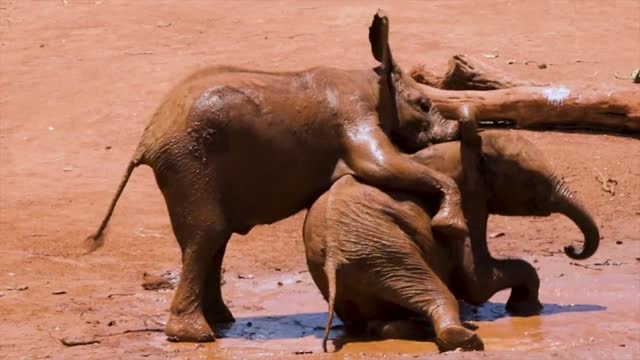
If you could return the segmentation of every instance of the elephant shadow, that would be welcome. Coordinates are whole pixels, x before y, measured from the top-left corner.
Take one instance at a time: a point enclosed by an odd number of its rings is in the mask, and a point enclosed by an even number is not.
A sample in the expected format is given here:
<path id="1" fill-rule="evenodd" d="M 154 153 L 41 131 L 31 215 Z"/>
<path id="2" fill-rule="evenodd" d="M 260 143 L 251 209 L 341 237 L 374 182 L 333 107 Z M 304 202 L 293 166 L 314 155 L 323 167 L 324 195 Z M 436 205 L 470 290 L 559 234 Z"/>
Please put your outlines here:
<path id="1" fill-rule="evenodd" d="M 317 312 L 315 313 L 309 313 L 293 314 L 273 316 L 261 316 L 243 317 L 237 318 L 235 323 L 216 326 L 216 332 L 220 338 L 237 338 L 251 340 L 264 340 L 293 339 L 302 338 L 310 336 L 321 338 L 324 331 L 327 318 L 327 312 Z M 342 331 L 342 324 L 339 319 L 334 318 L 332 330 Z"/>
<path id="2" fill-rule="evenodd" d="M 216 326 L 216 332 L 222 338 L 257 340 L 297 339 L 312 336 L 321 340 L 327 318 L 327 312 L 317 312 L 272 316 L 257 316 L 236 318 L 236 323 Z M 505 303 L 488 302 L 478 306 L 474 306 L 461 302 L 460 307 L 462 321 L 494 321 L 502 318 L 513 317 L 505 309 Z M 550 316 L 563 313 L 605 311 L 607 307 L 593 304 L 578 304 L 566 305 L 546 303 L 542 312 L 538 316 Z M 351 337 L 346 337 L 342 324 L 339 319 L 334 318 L 331 337 L 349 341 L 366 341 L 366 339 L 355 339 Z"/>
<path id="3" fill-rule="evenodd" d="M 513 317 L 518 317 L 507 313 L 504 303 L 494 302 L 487 302 L 479 306 L 475 306 L 462 302 L 460 304 L 460 314 L 463 321 L 494 321 L 502 318 Z M 583 312 L 603 311 L 607 309 L 605 306 L 590 304 L 570 304 L 566 305 L 560 304 L 544 303 L 542 312 L 536 316 L 548 316 L 562 313 Z"/>

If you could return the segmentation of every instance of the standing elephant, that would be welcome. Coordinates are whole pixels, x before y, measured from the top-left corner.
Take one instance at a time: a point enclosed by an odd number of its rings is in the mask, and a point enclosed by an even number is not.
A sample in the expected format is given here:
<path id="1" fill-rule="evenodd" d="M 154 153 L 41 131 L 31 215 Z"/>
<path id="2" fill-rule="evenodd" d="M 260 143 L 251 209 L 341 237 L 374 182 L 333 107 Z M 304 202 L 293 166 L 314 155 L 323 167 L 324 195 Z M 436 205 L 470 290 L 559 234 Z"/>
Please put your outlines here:
<path id="1" fill-rule="evenodd" d="M 369 33 L 373 57 L 381 63 L 374 69 L 352 70 L 318 67 L 303 71 L 278 73 L 248 70 L 232 67 L 214 67 L 197 72 L 178 84 L 159 107 L 148 126 L 97 232 L 87 239 L 92 250 L 102 245 L 104 231 L 116 204 L 134 168 L 142 164 L 152 167 L 158 185 L 166 201 L 174 233 L 181 248 L 183 269 L 166 328 L 168 339 L 176 341 L 214 341 L 211 324 L 233 321 L 233 316 L 223 301 L 220 289 L 220 272 L 226 245 L 232 233 L 246 234 L 254 225 L 271 223 L 289 216 L 308 206 L 338 178 L 338 169 L 348 168 L 358 179 L 376 186 L 407 191 L 441 199 L 441 207 L 433 219 L 433 228 L 449 234 L 463 234 L 469 232 L 463 217 L 459 190 L 452 179 L 414 160 L 402 151 L 415 151 L 435 142 L 455 139 L 458 135 L 458 122 L 445 120 L 432 106 L 423 89 L 393 61 L 388 41 L 388 18 L 380 11 L 374 17 Z"/>
<path id="2" fill-rule="evenodd" d="M 486 226 L 488 214 L 545 216 L 556 212 L 570 217 L 579 227 L 585 236 L 584 248 L 580 253 L 573 247 L 564 248 L 567 255 L 575 259 L 583 259 L 592 255 L 598 247 L 599 231 L 593 219 L 586 209 L 555 175 L 540 150 L 527 140 L 513 132 L 486 131 L 478 135 L 472 122 L 464 122 L 461 128 L 462 143 L 456 142 L 435 145 L 412 155 L 415 160 L 454 178 L 462 191 L 464 214 L 469 223 L 470 237 L 436 241 L 430 229 L 435 204 L 404 192 L 377 189 L 350 176 L 343 177 L 314 203 L 307 215 L 304 227 L 304 240 L 308 266 L 313 279 L 329 303 L 329 317 L 323 343 L 324 350 L 334 310 L 351 333 L 359 333 L 377 323 L 377 330 L 386 336 L 401 336 L 414 326 L 405 322 L 414 315 L 432 321 L 438 346 L 443 351 L 459 348 L 466 350 L 482 350 L 484 344 L 474 332 L 463 327 L 460 321 L 457 297 L 475 305 L 487 301 L 494 293 L 507 288 L 512 289 L 506 310 L 521 315 L 537 314 L 542 308 L 538 298 L 539 278 L 533 266 L 520 259 L 493 259 L 489 252 L 486 239 Z"/>

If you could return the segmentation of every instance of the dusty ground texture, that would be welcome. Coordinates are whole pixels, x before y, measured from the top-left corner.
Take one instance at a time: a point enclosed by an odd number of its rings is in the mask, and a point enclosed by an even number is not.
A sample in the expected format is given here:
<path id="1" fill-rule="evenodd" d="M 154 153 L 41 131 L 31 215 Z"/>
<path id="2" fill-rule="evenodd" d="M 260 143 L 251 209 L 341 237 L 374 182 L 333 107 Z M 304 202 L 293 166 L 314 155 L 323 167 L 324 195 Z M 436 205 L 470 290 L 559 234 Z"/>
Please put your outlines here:
<path id="1" fill-rule="evenodd" d="M 533 318 L 511 318 L 502 310 L 507 293 L 499 293 L 482 309 L 469 309 L 466 318 L 476 321 L 487 348 L 483 354 L 438 354 L 431 342 L 379 341 L 346 343 L 337 354 L 320 354 L 320 336 L 327 308 L 306 271 L 300 235 L 303 213 L 271 226 L 258 227 L 246 236 L 232 239 L 225 260 L 224 295 L 238 320 L 230 329 L 220 329 L 224 338 L 212 344 L 171 344 L 162 332 L 173 290 L 143 290 L 143 273 L 158 274 L 181 269 L 179 250 L 172 234 L 166 209 L 149 168 L 137 169 L 116 210 L 105 247 L 91 256 L 82 256 L 81 239 L 96 229 L 146 122 L 170 87 L 193 70 L 210 64 L 230 64 L 268 70 L 293 70 L 321 64 L 349 68 L 374 66 L 367 41 L 367 27 L 377 6 L 385 7 L 391 18 L 391 43 L 397 60 L 406 68 L 419 63 L 443 69 L 450 55 L 464 52 L 520 77 L 559 83 L 575 82 L 637 86 L 614 78 L 616 72 L 625 76 L 640 64 L 640 4 L 636 1 L 506 1 L 360 2 L 307 2 L 111 1 L 0 1 L 0 354 L 5 357 L 60 358 L 245 358 L 269 356 L 280 358 L 341 358 L 408 357 L 509 359 L 514 358 L 623 359 L 640 358 L 640 141 L 636 138 L 587 133 L 521 132 L 540 146 L 597 217 L 604 238 L 598 255 L 575 266 L 560 251 L 563 245 L 580 237 L 578 230 L 567 218 L 491 218 L 490 232 L 504 232 L 504 236 L 491 240 L 492 251 L 499 256 L 517 256 L 536 262 L 542 280 L 541 295 L 545 313 Z M 603 191 L 595 177 L 598 171 L 617 181 L 615 196 Z M 61 341 L 99 341 L 90 345 L 67 347 Z M 332 333 L 335 346 L 345 342 L 339 328 Z"/>

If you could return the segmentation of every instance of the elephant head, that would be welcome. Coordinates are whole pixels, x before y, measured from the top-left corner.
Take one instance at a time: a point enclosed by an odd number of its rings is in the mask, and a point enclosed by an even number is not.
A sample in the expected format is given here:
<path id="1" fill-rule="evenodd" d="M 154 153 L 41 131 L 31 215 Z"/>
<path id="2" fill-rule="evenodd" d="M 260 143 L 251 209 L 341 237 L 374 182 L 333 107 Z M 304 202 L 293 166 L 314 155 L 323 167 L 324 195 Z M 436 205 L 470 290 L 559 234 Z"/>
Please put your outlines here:
<path id="1" fill-rule="evenodd" d="M 586 259 L 595 253 L 599 245 L 600 236 L 598 228 L 592 216 L 576 195 L 569 190 L 561 179 L 555 173 L 540 149 L 520 136 L 488 132 L 483 135 L 483 164 L 487 179 L 487 185 L 491 195 L 488 201 L 488 213 L 511 216 L 547 216 L 553 213 L 560 213 L 570 218 L 580 229 L 584 235 L 584 244 L 579 252 L 574 246 L 565 246 L 564 251 L 571 259 Z"/>
<path id="2" fill-rule="evenodd" d="M 406 152 L 412 153 L 432 144 L 456 140 L 459 138 L 459 127 L 457 121 L 445 119 L 432 104 L 425 89 L 408 74 L 403 71 L 393 59 L 388 40 L 389 30 L 389 22 L 382 10 L 378 10 L 369 29 L 369 38 L 373 55 L 381 65 L 375 69 L 379 76 L 380 96 L 378 111 L 383 122 L 382 126 L 393 140 L 396 145 Z"/>
<path id="3" fill-rule="evenodd" d="M 553 213 L 560 213 L 570 218 L 580 229 L 584 236 L 584 244 L 581 250 L 573 246 L 564 247 L 565 252 L 571 259 L 586 259 L 595 253 L 599 245 L 600 234 L 593 217 L 579 199 L 573 194 L 556 174 L 540 149 L 525 138 L 512 131 L 496 131 L 486 130 L 479 134 L 474 147 L 464 146 L 457 142 L 439 144 L 422 150 L 413 155 L 414 159 L 455 179 L 462 192 L 463 203 L 475 197 L 481 197 L 480 206 L 474 206 L 470 214 L 464 214 L 470 222 L 469 216 L 474 216 L 484 223 L 488 213 L 507 216 L 547 216 Z M 477 162 L 479 167 L 469 170 L 467 162 L 463 166 L 464 152 L 474 152 L 480 150 Z M 465 181 L 465 177 L 471 173 L 478 172 L 475 176 L 482 181 Z"/>

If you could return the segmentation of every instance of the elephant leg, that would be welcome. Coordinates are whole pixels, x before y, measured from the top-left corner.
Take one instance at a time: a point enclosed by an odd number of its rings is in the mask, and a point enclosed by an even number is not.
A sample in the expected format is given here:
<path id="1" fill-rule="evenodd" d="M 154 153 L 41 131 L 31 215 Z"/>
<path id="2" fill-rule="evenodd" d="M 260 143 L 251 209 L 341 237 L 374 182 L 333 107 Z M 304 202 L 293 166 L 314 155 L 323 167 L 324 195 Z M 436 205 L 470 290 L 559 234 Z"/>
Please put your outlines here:
<path id="1" fill-rule="evenodd" d="M 222 297 L 221 288 L 221 284 L 222 264 L 228 240 L 228 237 L 223 246 L 214 256 L 208 271 L 204 293 L 204 312 L 207 322 L 211 325 L 223 323 L 229 323 L 236 322 L 231 312 L 225 304 Z"/>
<path id="2" fill-rule="evenodd" d="M 470 242 L 464 249 L 462 269 L 463 276 L 462 287 L 457 294 L 466 301 L 473 304 L 480 304 L 486 302 L 496 293 L 502 290 L 511 288 L 512 292 L 507 304 L 507 310 L 514 314 L 524 316 L 538 314 L 542 308 L 538 295 L 540 281 L 535 268 L 526 261 L 519 259 L 495 259 L 491 256 L 488 248 L 486 235 L 487 231 L 486 226 L 488 216 L 483 205 L 474 203 L 475 208 L 466 213 L 469 220 L 470 236 Z"/>
<path id="3" fill-rule="evenodd" d="M 422 315 L 431 320 L 436 334 L 436 343 L 441 351 L 447 351 L 459 348 L 466 350 L 484 350 L 484 344 L 477 334 L 463 326 L 460 320 L 459 308 L 457 300 L 442 281 L 427 265 L 419 255 L 415 255 L 398 263 L 388 264 L 390 270 L 381 272 L 377 278 L 386 280 L 377 285 L 379 293 L 385 300 L 412 311 L 417 314 Z M 403 269 L 401 273 L 397 271 Z"/>
<path id="4" fill-rule="evenodd" d="M 526 316 L 538 314 L 542 309 L 538 296 L 540 282 L 536 271 L 530 263 L 520 259 L 492 259 L 476 262 L 477 266 L 469 271 L 473 273 L 465 276 L 464 289 L 462 298 L 469 303 L 478 305 L 488 301 L 496 292 L 511 288 L 511 294 L 506 305 L 506 310 L 515 315 Z"/>
<path id="5" fill-rule="evenodd" d="M 501 259 L 499 260 L 494 260 L 494 265 L 493 272 L 496 285 L 502 287 L 495 292 L 508 288 L 512 288 L 511 293 L 506 305 L 506 310 L 515 315 L 528 316 L 539 314 L 543 307 L 539 300 L 539 289 L 540 281 L 537 273 L 534 267 L 526 261 L 519 259 Z"/>
<path id="6" fill-rule="evenodd" d="M 466 301 L 473 304 L 480 304 L 486 302 L 497 292 L 511 288 L 511 294 L 506 306 L 507 310 L 514 315 L 528 316 L 537 314 L 543 309 L 538 297 L 540 281 L 535 268 L 526 261 L 519 259 L 495 259 L 489 257 L 475 258 L 474 267 L 465 269 L 464 289 L 462 298 Z"/>
<path id="7" fill-rule="evenodd" d="M 221 262 L 225 246 L 231 234 L 219 202 L 219 196 L 214 185 L 212 174 L 200 172 L 200 176 L 193 176 L 193 169 L 202 169 L 202 163 L 193 164 L 184 159 L 178 166 L 170 166 L 156 173 L 156 179 L 166 201 L 174 233 L 182 251 L 182 270 L 179 283 L 174 295 L 170 310 L 170 315 L 165 331 L 169 341 L 192 341 L 197 342 L 214 341 L 214 334 L 204 315 L 205 287 L 215 280 L 213 294 L 220 294 L 219 273 L 209 277 L 211 267 L 218 268 L 212 261 L 218 255 Z"/>
<path id="8" fill-rule="evenodd" d="M 182 248 L 182 270 L 180 280 L 171 305 L 171 313 L 166 329 L 166 334 L 171 341 L 214 341 L 214 334 L 204 315 L 205 288 L 213 254 L 217 253 L 223 247 L 229 236 L 229 232 L 215 225 L 203 225 L 181 224 L 181 231 L 175 231 Z M 217 292 L 221 303 L 219 277 L 216 285 L 210 284 L 218 288 L 211 291 Z"/>

